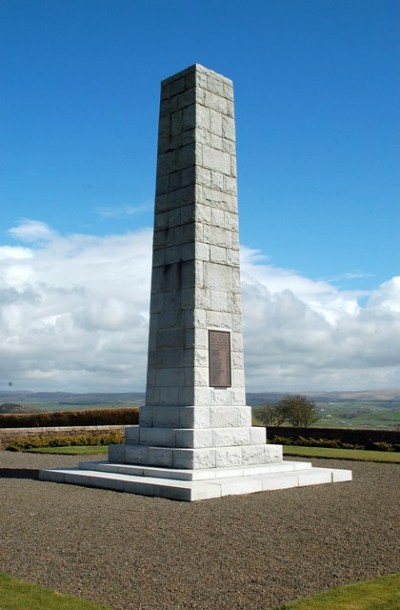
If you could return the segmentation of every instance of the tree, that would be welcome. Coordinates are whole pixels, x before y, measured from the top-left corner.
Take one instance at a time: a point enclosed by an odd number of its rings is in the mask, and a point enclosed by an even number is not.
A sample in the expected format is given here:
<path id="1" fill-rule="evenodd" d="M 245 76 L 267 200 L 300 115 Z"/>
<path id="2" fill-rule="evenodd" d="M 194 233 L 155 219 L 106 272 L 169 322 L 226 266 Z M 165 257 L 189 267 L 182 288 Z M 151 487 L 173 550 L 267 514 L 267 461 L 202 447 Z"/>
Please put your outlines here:
<path id="1" fill-rule="evenodd" d="M 312 401 L 308 400 L 305 396 L 297 395 L 289 396 L 283 399 L 278 403 L 277 407 L 279 407 L 281 412 L 284 417 L 284 421 L 287 421 L 295 427 L 307 427 L 319 420 L 316 404 Z"/>
<path id="2" fill-rule="evenodd" d="M 284 422 L 287 416 L 279 405 L 262 405 L 256 409 L 256 416 L 259 421 L 265 426 L 281 426 Z"/>

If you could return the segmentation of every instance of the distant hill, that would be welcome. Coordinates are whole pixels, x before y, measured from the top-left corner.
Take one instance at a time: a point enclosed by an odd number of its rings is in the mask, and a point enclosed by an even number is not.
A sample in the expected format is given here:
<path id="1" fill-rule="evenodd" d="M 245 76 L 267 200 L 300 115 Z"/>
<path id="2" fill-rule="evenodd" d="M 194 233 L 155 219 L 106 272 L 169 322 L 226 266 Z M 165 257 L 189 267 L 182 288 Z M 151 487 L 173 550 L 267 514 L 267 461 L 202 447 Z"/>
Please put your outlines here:
<path id="1" fill-rule="evenodd" d="M 145 392 L 109 393 L 81 393 L 59 392 L 36 392 L 12 390 L 0 391 L 0 405 L 4 403 L 11 403 L 21 405 L 43 405 L 52 404 L 72 406 L 97 405 L 106 405 L 113 404 L 118 405 L 143 404 L 145 397 Z M 248 404 L 253 405 L 277 402 L 286 396 L 297 393 L 305 395 L 316 402 L 325 402 L 330 403 L 346 401 L 366 402 L 371 401 L 400 401 L 400 390 L 368 390 L 364 391 L 306 392 L 247 392 L 247 398 Z"/>
<path id="2" fill-rule="evenodd" d="M 58 405 L 61 407 L 64 405 L 68 406 L 75 405 L 79 406 L 102 405 L 106 405 L 113 404 L 122 406 L 124 405 L 139 404 L 144 401 L 145 392 L 119 393 L 80 393 L 58 392 L 34 392 L 13 390 L 15 391 L 0 391 L 0 404 L 7 403 L 17 403 L 20 405 Z"/>
<path id="3" fill-rule="evenodd" d="M 247 400 L 250 405 L 256 405 L 264 403 L 275 403 L 287 396 L 295 393 L 304 395 L 316 402 L 322 402 L 331 403 L 347 401 L 348 402 L 363 402 L 376 401 L 385 402 L 400 401 L 400 390 L 366 390 L 364 391 L 344 391 L 322 392 L 293 392 L 289 393 L 269 392 L 247 393 Z"/>

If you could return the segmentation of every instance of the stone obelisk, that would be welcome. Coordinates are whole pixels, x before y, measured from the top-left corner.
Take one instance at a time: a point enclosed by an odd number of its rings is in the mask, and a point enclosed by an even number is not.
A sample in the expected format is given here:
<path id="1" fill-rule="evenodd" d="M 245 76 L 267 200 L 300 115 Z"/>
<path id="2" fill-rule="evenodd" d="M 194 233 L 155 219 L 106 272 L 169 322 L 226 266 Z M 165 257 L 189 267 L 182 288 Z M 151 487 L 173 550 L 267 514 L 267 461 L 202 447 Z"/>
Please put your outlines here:
<path id="1" fill-rule="evenodd" d="M 243 357 L 234 112 L 232 81 L 199 65 L 195 65 L 162 81 L 160 110 L 154 232 L 146 402 L 140 410 L 140 425 L 126 427 L 124 444 L 110 446 L 108 463 L 82 463 L 79 469 L 47 470 L 40 473 L 41 479 L 88 485 L 190 501 L 221 496 L 351 479 L 351 471 L 313 468 L 307 463 L 282 461 L 282 446 L 267 444 L 265 428 L 251 426 L 251 408 L 246 405 Z"/>
<path id="2" fill-rule="evenodd" d="M 251 426 L 251 408 L 245 405 L 245 393 L 240 285 L 235 135 L 232 81 L 199 65 L 195 65 L 163 81 L 161 91 L 154 229 L 146 405 L 140 410 L 140 427 L 128 430 L 126 447 L 111 450 L 110 457 L 135 463 L 192 469 L 261 463 L 281 458 L 280 448 L 266 445 L 265 429 Z"/>

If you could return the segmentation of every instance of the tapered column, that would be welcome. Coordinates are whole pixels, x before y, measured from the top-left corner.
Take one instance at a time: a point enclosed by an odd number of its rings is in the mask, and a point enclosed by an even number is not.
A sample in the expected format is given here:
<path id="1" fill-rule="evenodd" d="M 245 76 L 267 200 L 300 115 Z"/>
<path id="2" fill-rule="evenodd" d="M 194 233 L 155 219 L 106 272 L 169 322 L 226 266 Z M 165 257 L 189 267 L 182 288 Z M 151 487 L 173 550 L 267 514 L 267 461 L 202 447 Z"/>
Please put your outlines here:
<path id="1" fill-rule="evenodd" d="M 160 113 L 153 251 L 149 353 L 146 405 L 180 405 L 184 406 L 245 405 L 239 266 L 238 220 L 236 179 L 235 133 L 233 113 L 233 91 L 231 81 L 200 66 L 196 65 L 162 82 Z M 216 351 L 220 351 L 222 369 L 218 374 L 218 360 L 210 360 L 210 340 Z M 227 333 L 213 334 L 213 329 Z"/>
<path id="2" fill-rule="evenodd" d="M 125 459 L 134 462 L 193 469 L 266 462 L 265 429 L 251 427 L 251 408 L 246 406 L 245 395 L 240 287 L 240 272 L 233 88 L 230 80 L 199 65 L 194 65 L 162 82 L 160 108 L 154 228 L 147 382 L 145 406 L 140 409 L 140 428 L 127 430 Z"/>

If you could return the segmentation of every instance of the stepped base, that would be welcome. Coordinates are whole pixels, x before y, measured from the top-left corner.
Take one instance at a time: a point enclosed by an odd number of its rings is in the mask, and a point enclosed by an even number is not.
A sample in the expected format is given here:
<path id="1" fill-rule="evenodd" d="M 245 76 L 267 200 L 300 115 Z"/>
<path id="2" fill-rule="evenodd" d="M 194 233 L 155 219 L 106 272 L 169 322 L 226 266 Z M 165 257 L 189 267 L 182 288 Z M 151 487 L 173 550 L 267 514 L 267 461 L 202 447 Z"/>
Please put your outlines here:
<path id="1" fill-rule="evenodd" d="M 254 464 L 262 464 L 282 461 L 282 446 L 270 444 L 242 445 L 198 448 L 186 448 L 130 444 L 126 443 L 117 445 L 109 445 L 109 461 L 113 463 L 140 465 L 157 466 L 174 469 L 206 469 L 235 466 L 244 466 Z"/>
<path id="2" fill-rule="evenodd" d="M 139 465 L 120 464 L 105 462 L 83 462 L 76 468 L 42 470 L 39 474 L 39 480 L 93 487 L 150 496 L 164 497 L 177 500 L 190 501 L 222 497 L 228 495 L 236 495 L 311 485 L 352 480 L 352 473 L 348 470 L 313 468 L 310 463 L 282 461 L 277 463 L 204 469 L 196 470 L 161 468 Z"/>

